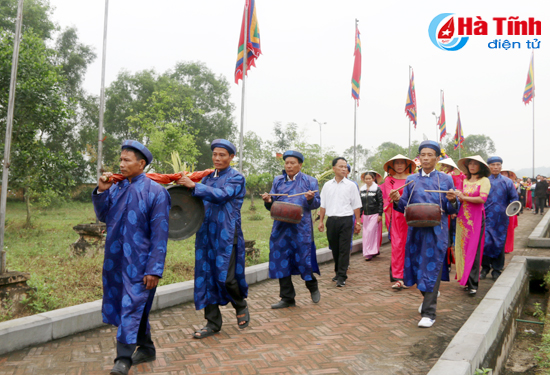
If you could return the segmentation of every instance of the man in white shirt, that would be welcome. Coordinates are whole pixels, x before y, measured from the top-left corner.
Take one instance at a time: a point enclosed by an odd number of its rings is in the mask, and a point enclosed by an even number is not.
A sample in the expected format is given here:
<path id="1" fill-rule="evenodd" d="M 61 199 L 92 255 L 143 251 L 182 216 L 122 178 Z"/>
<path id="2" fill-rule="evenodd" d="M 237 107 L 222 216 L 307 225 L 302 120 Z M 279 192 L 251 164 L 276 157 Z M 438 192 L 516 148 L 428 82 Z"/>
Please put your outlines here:
<path id="1" fill-rule="evenodd" d="M 327 238 L 329 242 L 329 246 L 332 251 L 335 264 L 335 276 L 332 280 L 337 282 L 337 287 L 341 287 L 345 286 L 347 277 L 347 271 L 349 264 L 349 251 L 354 230 L 354 223 L 353 217 L 359 217 L 360 213 L 361 203 L 359 192 L 356 185 L 350 180 L 345 177 L 347 173 L 347 161 L 342 157 L 337 157 L 332 162 L 333 170 L 335 174 L 335 178 L 325 183 L 321 193 L 320 223 L 318 228 L 321 233 L 325 230 L 324 223 L 324 217 L 327 216 Z M 359 233 L 361 226 L 358 221 L 355 225 L 355 232 Z"/>

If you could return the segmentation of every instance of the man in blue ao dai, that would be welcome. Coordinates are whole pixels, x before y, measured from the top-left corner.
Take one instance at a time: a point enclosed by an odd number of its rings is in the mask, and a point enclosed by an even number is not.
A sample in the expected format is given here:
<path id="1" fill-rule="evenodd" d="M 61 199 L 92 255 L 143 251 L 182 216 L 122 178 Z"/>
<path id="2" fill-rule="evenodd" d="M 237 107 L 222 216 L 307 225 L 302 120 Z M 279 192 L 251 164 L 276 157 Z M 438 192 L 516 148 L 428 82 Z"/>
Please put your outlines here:
<path id="1" fill-rule="evenodd" d="M 147 178 L 143 170 L 153 160 L 153 156 L 147 148 L 137 141 L 128 140 L 123 142 L 120 160 L 120 172 L 126 178 L 116 185 L 103 179 L 112 174 L 104 174 L 92 194 L 92 199 L 96 215 L 99 221 L 107 223 L 107 232 L 103 270 L 103 301 L 102 308 L 103 322 L 117 326 L 117 355 L 111 375 L 126 375 L 132 365 L 155 360 L 156 352 L 151 336 L 148 318 L 158 283 L 163 274 L 167 245 L 171 201 L 167 190 L 157 183 Z"/>
<path id="2" fill-rule="evenodd" d="M 194 333 L 193 338 L 200 339 L 216 334 L 222 328 L 222 316 L 219 306 L 231 303 L 236 311 L 238 327 L 242 329 L 248 326 L 250 320 L 247 302 L 248 286 L 245 279 L 245 249 L 243 233 L 241 227 L 241 209 L 246 190 L 244 176 L 229 165 L 235 156 L 236 148 L 232 143 L 223 139 L 218 139 L 211 142 L 212 160 L 216 170 L 204 178 L 201 183 L 195 183 L 185 176 L 176 182 L 193 190 L 192 195 L 202 199 L 205 207 L 205 217 L 202 225 L 196 235 L 195 248 L 195 279 L 194 296 L 196 310 L 204 309 L 204 316 L 207 321 L 206 326 Z"/>
<path id="3" fill-rule="evenodd" d="M 316 258 L 316 248 L 313 235 L 313 227 L 311 211 L 320 207 L 320 196 L 318 192 L 318 183 L 316 179 L 301 172 L 304 157 L 300 152 L 289 150 L 282 155 L 285 165 L 282 175 L 275 177 L 270 193 L 261 195 L 266 209 L 271 210 L 273 202 L 286 202 L 301 206 L 303 213 L 302 220 L 298 224 L 274 220 L 270 241 L 270 250 L 269 273 L 270 278 L 279 280 L 281 301 L 270 306 L 274 309 L 287 308 L 295 305 L 295 291 L 292 281 L 292 275 L 300 275 L 309 291 L 314 303 L 318 303 L 321 296 L 314 273 L 320 274 Z"/>

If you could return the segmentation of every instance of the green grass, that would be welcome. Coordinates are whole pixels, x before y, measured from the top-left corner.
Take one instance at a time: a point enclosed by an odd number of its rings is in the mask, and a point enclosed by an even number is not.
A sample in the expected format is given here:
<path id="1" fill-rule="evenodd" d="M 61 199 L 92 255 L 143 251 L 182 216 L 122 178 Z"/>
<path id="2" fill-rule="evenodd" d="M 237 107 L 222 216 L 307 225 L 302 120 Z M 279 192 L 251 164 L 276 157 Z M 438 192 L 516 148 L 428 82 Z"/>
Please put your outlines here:
<path id="1" fill-rule="evenodd" d="M 28 301 L 29 313 L 37 313 L 97 300 L 102 297 L 101 277 L 103 257 L 103 252 L 91 258 L 70 256 L 69 245 L 80 238 L 72 228 L 78 224 L 96 222 L 92 203 L 70 202 L 62 204 L 54 208 L 39 210 L 33 208 L 33 229 L 25 229 L 26 210 L 23 202 L 9 201 L 7 207 L 5 241 L 5 248 L 7 252 L 7 270 L 27 272 L 31 275 L 29 285 L 35 289 L 32 298 Z M 250 211 L 250 200 L 246 199 L 242 209 L 242 227 L 245 239 L 257 241 L 255 247 L 260 250 L 260 256 L 253 262 L 247 258 L 247 266 L 269 261 L 269 240 L 273 221 L 260 200 L 255 199 L 256 211 Z M 164 276 L 159 285 L 165 285 L 193 279 L 194 269 L 194 236 L 184 241 L 169 241 Z M 328 247 L 328 242 L 325 233 L 320 233 L 315 227 L 314 235 L 317 248 Z"/>

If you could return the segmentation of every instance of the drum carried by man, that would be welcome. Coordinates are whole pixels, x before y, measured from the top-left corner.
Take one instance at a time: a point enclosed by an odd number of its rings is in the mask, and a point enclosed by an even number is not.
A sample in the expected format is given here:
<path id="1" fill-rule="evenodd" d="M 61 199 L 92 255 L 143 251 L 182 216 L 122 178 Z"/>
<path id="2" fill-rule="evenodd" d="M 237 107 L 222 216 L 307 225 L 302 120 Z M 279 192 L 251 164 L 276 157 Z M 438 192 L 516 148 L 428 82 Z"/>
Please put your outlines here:
<path id="1" fill-rule="evenodd" d="M 448 215 L 457 213 L 459 207 L 454 190 L 453 179 L 449 176 L 434 169 L 441 153 L 439 145 L 436 141 L 423 141 L 419 147 L 421 166 L 420 171 L 408 177 L 401 194 L 399 189 L 391 189 L 389 196 L 396 211 L 404 213 L 409 226 L 405 251 L 404 282 L 407 287 L 416 284 L 424 297 L 420 310 L 422 318 L 418 324 L 420 328 L 429 328 L 435 323 L 437 299 L 440 280 L 449 281 L 449 275 L 444 263 L 447 250 L 448 236 Z"/>
<path id="2" fill-rule="evenodd" d="M 300 275 L 305 283 L 311 294 L 312 301 L 317 304 L 321 298 L 315 273 L 320 274 L 316 256 L 316 248 L 313 236 L 313 227 L 311 211 L 320 207 L 320 196 L 318 192 L 318 183 L 316 179 L 301 172 L 304 157 L 299 151 L 288 151 L 283 154 L 285 168 L 282 175 L 275 177 L 271 191 L 262 195 L 266 209 L 271 210 L 271 215 L 274 220 L 270 241 L 269 278 L 279 279 L 281 300 L 270 307 L 274 309 L 285 308 L 295 306 L 295 291 L 292 281 L 292 275 Z"/>

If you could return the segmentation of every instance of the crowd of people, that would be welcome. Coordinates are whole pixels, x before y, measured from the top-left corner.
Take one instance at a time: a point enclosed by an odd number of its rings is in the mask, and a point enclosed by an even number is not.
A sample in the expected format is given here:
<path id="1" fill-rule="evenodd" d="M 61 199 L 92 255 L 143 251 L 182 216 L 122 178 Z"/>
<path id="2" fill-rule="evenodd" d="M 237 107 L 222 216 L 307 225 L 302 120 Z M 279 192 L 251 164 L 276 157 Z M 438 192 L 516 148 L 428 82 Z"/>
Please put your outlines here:
<path id="1" fill-rule="evenodd" d="M 469 295 L 475 295 L 480 281 L 490 274 L 495 281 L 504 270 L 504 253 L 513 250 L 513 230 L 517 224 L 517 216 L 508 216 L 506 210 L 510 203 L 520 200 L 535 213 L 543 213 L 548 197 L 548 183 L 543 176 L 537 176 L 537 182 L 518 180 L 513 172 L 502 169 L 503 160 L 496 155 L 485 160 L 479 156 L 469 156 L 455 162 L 449 158 L 442 158 L 439 143 L 426 140 L 419 145 L 417 162 L 399 154 L 384 163 L 385 179 L 376 171 L 365 171 L 361 176 L 362 186 L 347 178 L 351 168 L 344 157 L 337 157 L 332 162 L 334 178 L 325 183 L 320 192 L 318 180 L 301 172 L 304 156 L 299 151 L 289 150 L 283 154 L 284 168 L 282 175 L 275 177 L 270 192 L 262 195 L 266 210 L 280 210 L 283 216 L 274 220 L 269 243 L 269 277 L 279 281 L 279 301 L 271 306 L 272 310 L 296 306 L 296 296 L 292 276 L 300 276 L 308 290 L 313 303 L 320 303 L 321 291 L 315 274 L 320 275 L 314 238 L 314 210 L 319 210 L 318 231 L 326 233 L 334 261 L 334 281 L 337 288 L 346 288 L 353 235 L 362 232 L 362 251 L 365 261 L 373 261 L 380 252 L 384 223 L 391 243 L 390 280 L 388 286 L 397 292 L 415 285 L 423 295 L 418 326 L 427 329 L 435 323 L 440 281 L 450 281 L 451 264 L 455 264 L 457 281 Z M 171 199 L 165 188 L 145 176 L 144 169 L 153 159 L 151 152 L 138 141 L 125 141 L 121 148 L 120 170 L 125 179 L 115 185 L 105 173 L 91 196 L 98 219 L 107 225 L 103 280 L 104 294 L 102 310 L 104 322 L 118 326 L 115 364 L 111 375 L 126 375 L 132 365 L 152 361 L 156 358 L 156 349 L 152 340 L 148 318 L 157 285 L 163 273 L 167 246 Z M 232 303 L 239 329 L 245 329 L 252 320 L 247 301 L 248 287 L 245 276 L 245 251 L 241 220 L 241 210 L 246 191 L 245 177 L 230 165 L 237 151 L 232 143 L 222 138 L 211 142 L 212 158 L 215 169 L 198 183 L 184 175 L 175 182 L 192 190 L 192 195 L 204 201 L 205 217 L 195 239 L 194 303 L 197 310 L 204 310 L 205 326 L 194 333 L 192 338 L 203 339 L 219 333 L 223 323 L 220 307 Z"/>

